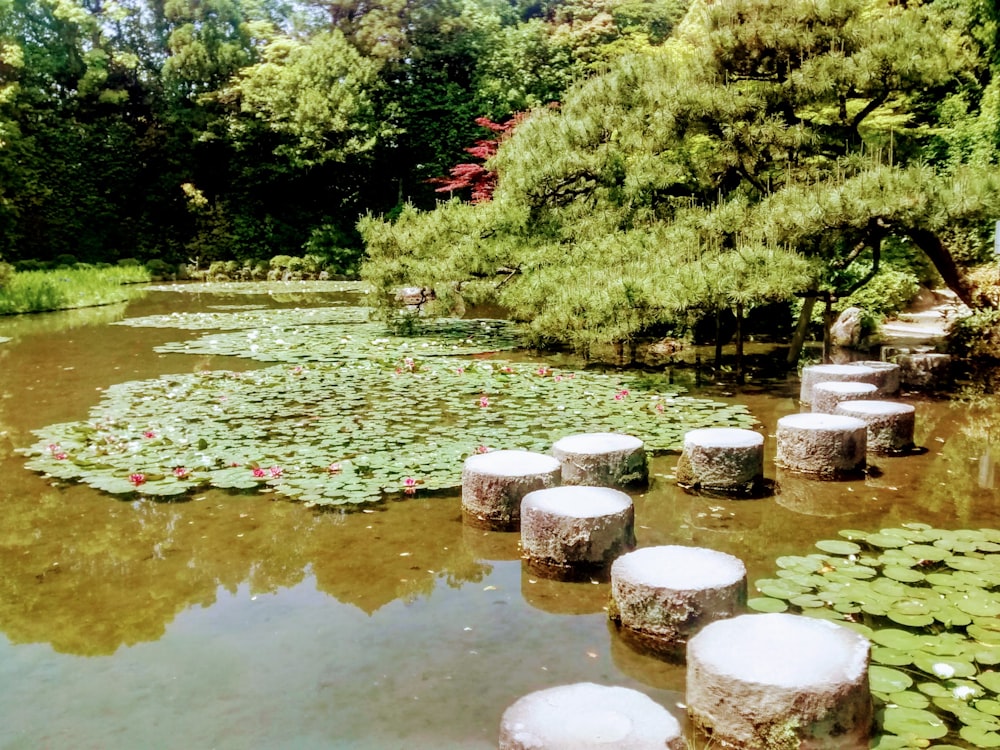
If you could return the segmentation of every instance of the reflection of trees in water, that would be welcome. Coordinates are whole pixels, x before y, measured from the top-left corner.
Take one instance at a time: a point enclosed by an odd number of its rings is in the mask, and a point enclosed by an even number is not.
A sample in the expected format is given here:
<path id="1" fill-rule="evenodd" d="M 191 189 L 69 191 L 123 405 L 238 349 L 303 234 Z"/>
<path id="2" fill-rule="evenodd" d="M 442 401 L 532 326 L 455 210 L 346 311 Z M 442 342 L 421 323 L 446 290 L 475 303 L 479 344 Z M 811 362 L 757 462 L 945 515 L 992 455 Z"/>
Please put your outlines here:
<path id="1" fill-rule="evenodd" d="M 925 435 L 925 443 L 933 457 L 920 479 L 920 489 L 924 499 L 922 503 L 927 509 L 950 516 L 960 525 L 972 524 L 975 519 L 992 510 L 996 502 L 996 483 L 995 466 L 1000 454 L 1000 417 L 998 411 L 1000 400 L 994 396 L 980 396 L 972 399 L 951 402 L 939 410 L 942 416 Z"/>
<path id="2" fill-rule="evenodd" d="M 414 500 L 368 514 L 318 514 L 299 506 L 258 497 L 234 498 L 208 492 L 203 499 L 181 504 L 113 501 L 84 487 L 45 491 L 43 480 L 10 469 L 6 474 L 17 478 L 0 490 L 5 519 L 0 531 L 0 628 L 13 643 L 46 642 L 59 652 L 83 655 L 107 655 L 124 646 L 159 639 L 176 616 L 189 607 L 214 605 L 220 587 L 233 593 L 245 582 L 253 594 L 270 593 L 301 583 L 312 570 L 320 590 L 370 613 L 397 598 L 411 600 L 430 593 L 440 577 L 452 585 L 481 580 L 490 569 L 464 551 L 455 499 Z"/>

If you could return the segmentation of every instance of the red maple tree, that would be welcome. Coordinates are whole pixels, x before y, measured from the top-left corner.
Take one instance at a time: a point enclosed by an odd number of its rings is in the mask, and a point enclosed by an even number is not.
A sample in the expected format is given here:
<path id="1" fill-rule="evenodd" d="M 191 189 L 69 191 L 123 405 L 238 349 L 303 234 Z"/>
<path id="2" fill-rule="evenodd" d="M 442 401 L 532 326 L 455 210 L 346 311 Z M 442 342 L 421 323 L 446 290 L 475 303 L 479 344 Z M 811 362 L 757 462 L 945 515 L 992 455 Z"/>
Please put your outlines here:
<path id="1" fill-rule="evenodd" d="M 471 189 L 471 200 L 473 204 L 487 202 L 491 199 L 496 186 L 497 176 L 496 172 L 486 169 L 484 164 L 496 154 L 500 145 L 528 115 L 527 111 L 516 114 L 502 123 L 495 122 L 486 117 L 476 118 L 475 123 L 497 135 L 493 139 L 477 139 L 474 146 L 463 149 L 468 153 L 481 161 L 456 164 L 449 172 L 449 176 L 432 178 L 427 182 L 438 185 L 434 192 L 442 193 L 465 189 Z"/>

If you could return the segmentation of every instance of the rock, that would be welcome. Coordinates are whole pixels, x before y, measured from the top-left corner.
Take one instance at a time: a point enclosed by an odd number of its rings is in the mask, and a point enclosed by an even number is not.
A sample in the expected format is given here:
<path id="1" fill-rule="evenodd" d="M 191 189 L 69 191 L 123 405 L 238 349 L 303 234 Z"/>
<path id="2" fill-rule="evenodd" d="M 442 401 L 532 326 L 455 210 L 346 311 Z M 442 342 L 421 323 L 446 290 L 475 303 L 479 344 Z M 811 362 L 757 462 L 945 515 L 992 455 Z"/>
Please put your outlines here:
<path id="1" fill-rule="evenodd" d="M 628 688 L 603 686 L 592 683 L 577 683 L 545 689 L 526 695 L 507 708 L 501 720 L 499 750 L 655 750 L 684 750 L 687 746 L 682 736 L 679 722 L 664 708 L 642 693 Z"/>
<path id="2" fill-rule="evenodd" d="M 832 325 L 830 331 L 830 340 L 833 345 L 847 347 L 858 347 L 863 337 L 863 316 L 864 312 L 861 308 L 852 306 L 841 312 L 836 320 Z"/>
<path id="3" fill-rule="evenodd" d="M 631 498 L 624 492 L 609 487 L 563 486 L 531 492 L 521 502 L 521 539 L 522 553 L 529 566 L 543 576 L 563 580 L 585 580 L 589 578 L 606 576 L 609 566 L 616 557 L 634 547 L 634 511 Z"/>
<path id="4" fill-rule="evenodd" d="M 705 490 L 748 494 L 753 492 L 763 480 L 764 439 L 762 435 L 751 430 L 732 428 L 704 428 L 687 432 L 684 437 L 683 451 L 676 468 L 677 481 L 681 486 Z"/>
<path id="5" fill-rule="evenodd" d="M 835 413 L 836 406 L 843 401 L 875 398 L 878 394 L 878 386 L 868 383 L 831 381 L 818 383 L 812 388 L 812 412 L 830 414 Z"/>
<path id="6" fill-rule="evenodd" d="M 839 404 L 834 413 L 863 420 L 867 427 L 867 450 L 872 453 L 885 454 L 895 454 L 909 452 L 914 448 L 915 409 L 912 405 L 892 402 L 873 400 L 858 400 Z"/>
<path id="7" fill-rule="evenodd" d="M 900 367 L 902 383 L 907 387 L 916 389 L 933 390 L 946 389 L 951 385 L 952 371 L 952 359 L 950 355 L 938 353 L 915 353 L 913 354 L 903 354 L 898 357 L 898 363 Z"/>
<path id="8" fill-rule="evenodd" d="M 566 485 L 587 485 L 603 487 L 625 487 L 647 483 L 648 477 L 647 459 L 642 441 L 632 436 L 618 433 L 587 433 L 565 437 L 553 444 L 552 453 L 562 464 L 562 483 Z"/>
<path id="9" fill-rule="evenodd" d="M 814 413 L 791 414 L 779 419 L 776 432 L 777 448 L 775 462 L 781 468 L 813 475 L 819 478 L 831 479 L 855 475 L 863 471 L 866 465 L 867 433 L 865 422 L 852 417 Z"/>
<path id="10" fill-rule="evenodd" d="M 642 648 L 671 657 L 683 656 L 683 648 L 691 637 L 710 622 L 742 613 L 747 597 L 747 573 L 744 563 L 732 555 L 705 548 L 668 545 L 640 549 L 621 556 L 611 566 L 611 603 L 608 616 L 619 626 L 624 637 Z"/>
<path id="11" fill-rule="evenodd" d="M 509 531 L 517 530 L 520 520 L 520 505 L 524 496 L 533 491 L 560 485 L 562 468 L 558 460 L 548 455 L 521 450 L 501 450 L 470 456 L 465 460 L 462 473 L 462 510 L 465 523 L 478 528 Z"/>
<path id="12" fill-rule="evenodd" d="M 828 364 L 830 365 L 812 365 L 804 367 L 801 375 L 800 400 L 803 404 L 812 404 L 812 390 L 815 384 L 821 382 L 867 382 L 878 386 L 881 376 L 872 368 L 852 364 L 848 365 Z"/>
<path id="13" fill-rule="evenodd" d="M 867 750 L 874 717 L 868 675 L 870 643 L 864 636 L 842 625 L 825 620 L 783 613 L 746 615 L 712 622 L 690 640 L 687 653 L 687 685 L 686 700 L 691 721 L 703 732 L 711 736 L 713 746 L 775 750 Z"/>

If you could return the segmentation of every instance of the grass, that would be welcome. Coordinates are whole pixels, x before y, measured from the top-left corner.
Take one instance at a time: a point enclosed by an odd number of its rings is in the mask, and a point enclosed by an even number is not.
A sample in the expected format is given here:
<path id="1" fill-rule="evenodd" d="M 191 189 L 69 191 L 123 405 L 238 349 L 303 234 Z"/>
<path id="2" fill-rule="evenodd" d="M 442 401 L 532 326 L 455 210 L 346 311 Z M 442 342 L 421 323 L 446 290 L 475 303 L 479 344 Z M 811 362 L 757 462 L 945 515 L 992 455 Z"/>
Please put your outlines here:
<path id="1" fill-rule="evenodd" d="M 131 295 L 125 285 L 150 281 L 150 273 L 142 266 L 128 267 L 116 266 L 105 268 L 82 267 L 61 269 L 50 271 L 26 271 L 12 274 L 0 288 L 0 315 L 29 313 L 97 306 L 126 301 Z"/>

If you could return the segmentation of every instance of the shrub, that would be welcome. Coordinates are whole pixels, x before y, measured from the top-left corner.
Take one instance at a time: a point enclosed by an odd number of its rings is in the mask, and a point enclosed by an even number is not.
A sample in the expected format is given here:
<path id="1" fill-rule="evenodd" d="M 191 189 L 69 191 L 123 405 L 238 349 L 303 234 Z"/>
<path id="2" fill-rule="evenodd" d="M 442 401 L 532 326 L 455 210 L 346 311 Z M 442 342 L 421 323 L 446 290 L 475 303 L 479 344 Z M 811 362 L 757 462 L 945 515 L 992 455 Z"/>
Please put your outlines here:
<path id="1" fill-rule="evenodd" d="M 1000 310 L 982 309 L 973 312 L 969 315 L 959 319 L 952 327 L 948 344 L 949 351 L 961 357 L 1000 360 Z"/>
<path id="2" fill-rule="evenodd" d="M 14 267 L 10 264 L 0 261 L 0 290 L 4 289 L 9 283 L 15 272 Z"/>
<path id="3" fill-rule="evenodd" d="M 277 270 L 279 271 L 288 269 L 292 258 L 287 255 L 279 255 L 272 257 L 269 263 L 269 268 L 272 270 Z"/>
<path id="4" fill-rule="evenodd" d="M 173 277 L 176 272 L 176 268 L 170 264 L 158 258 L 154 258 L 146 262 L 145 266 L 152 276 L 160 279 Z"/>
<path id="5" fill-rule="evenodd" d="M 76 257 L 70 254 L 60 254 L 55 257 L 52 262 L 52 266 L 55 268 L 71 268 L 75 266 L 78 261 Z"/>

